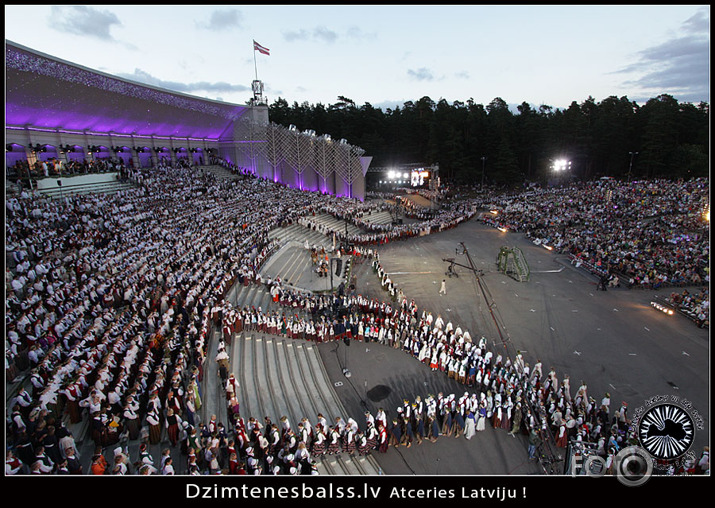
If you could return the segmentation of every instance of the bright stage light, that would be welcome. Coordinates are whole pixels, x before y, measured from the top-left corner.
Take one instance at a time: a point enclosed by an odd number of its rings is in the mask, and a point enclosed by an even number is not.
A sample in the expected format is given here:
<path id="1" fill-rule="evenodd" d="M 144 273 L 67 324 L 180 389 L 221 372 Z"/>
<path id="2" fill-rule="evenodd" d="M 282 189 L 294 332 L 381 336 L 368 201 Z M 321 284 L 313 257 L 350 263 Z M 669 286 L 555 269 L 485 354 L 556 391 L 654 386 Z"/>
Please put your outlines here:
<path id="1" fill-rule="evenodd" d="M 658 302 L 651 302 L 651 305 L 658 310 L 668 315 L 673 315 L 674 313 L 673 309 L 667 307 L 657 303 Z"/>
<path id="2" fill-rule="evenodd" d="M 508 229 L 503 227 L 499 227 L 498 230 L 500 230 L 502 232 L 507 232 L 508 230 Z"/>
<path id="3" fill-rule="evenodd" d="M 557 172 L 564 171 L 570 168 L 571 164 L 571 162 L 565 159 L 558 159 L 554 161 L 553 160 L 553 164 L 552 169 Z"/>
<path id="4" fill-rule="evenodd" d="M 543 245 L 544 248 L 550 251 L 553 250 L 553 247 L 548 245 Z"/>
<path id="5" fill-rule="evenodd" d="M 388 177 L 389 179 L 393 179 L 397 176 L 396 175 L 395 171 L 390 170 L 388 173 Z"/>

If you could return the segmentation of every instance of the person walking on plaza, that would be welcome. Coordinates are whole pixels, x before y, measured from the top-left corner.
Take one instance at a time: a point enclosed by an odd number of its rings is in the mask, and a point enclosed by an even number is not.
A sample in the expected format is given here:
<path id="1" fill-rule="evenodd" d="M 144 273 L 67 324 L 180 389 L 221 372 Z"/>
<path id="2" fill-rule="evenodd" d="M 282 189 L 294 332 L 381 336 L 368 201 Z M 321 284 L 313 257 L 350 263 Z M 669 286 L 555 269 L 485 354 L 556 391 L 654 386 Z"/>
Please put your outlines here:
<path id="1" fill-rule="evenodd" d="M 388 431 L 386 426 L 384 426 L 381 420 L 378 420 L 378 451 L 381 453 L 386 453 L 390 445 Z"/>
<path id="2" fill-rule="evenodd" d="M 705 446 L 702 452 L 698 462 L 695 469 L 695 474 L 709 474 L 710 467 L 709 466 L 709 446 Z"/>
<path id="3" fill-rule="evenodd" d="M 520 402 L 517 403 L 514 409 L 513 417 L 512 418 L 513 420 L 511 432 L 507 433 L 513 437 L 516 437 L 516 435 L 519 431 L 521 426 L 522 415 L 522 411 Z"/>
<path id="4" fill-rule="evenodd" d="M 149 440 L 150 444 L 158 444 L 161 439 L 161 418 L 158 410 L 154 407 L 149 410 L 146 416 L 146 422 L 149 427 Z"/>
<path id="5" fill-rule="evenodd" d="M 441 286 L 439 291 L 440 297 L 442 294 L 446 295 L 446 281 L 444 278 L 441 283 Z"/>
<path id="6" fill-rule="evenodd" d="M 528 456 L 530 460 L 536 459 L 536 455 L 537 447 L 541 444 L 541 440 L 537 433 L 536 429 L 532 428 L 529 433 L 528 446 Z"/>
<path id="7" fill-rule="evenodd" d="M 474 413 L 469 409 L 467 416 L 465 425 L 464 436 L 468 441 L 475 435 L 476 431 L 476 418 Z"/>

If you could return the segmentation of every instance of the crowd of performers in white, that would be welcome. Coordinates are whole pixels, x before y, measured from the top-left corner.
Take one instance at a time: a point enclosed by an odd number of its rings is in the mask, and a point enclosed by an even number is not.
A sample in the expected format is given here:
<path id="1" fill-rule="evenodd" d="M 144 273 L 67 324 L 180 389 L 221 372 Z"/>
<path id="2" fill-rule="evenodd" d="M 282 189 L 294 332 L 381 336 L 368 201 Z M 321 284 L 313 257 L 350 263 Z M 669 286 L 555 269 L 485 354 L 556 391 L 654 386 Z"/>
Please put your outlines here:
<path id="1" fill-rule="evenodd" d="M 349 292 L 337 295 L 314 295 L 284 288 L 279 280 L 261 280 L 260 267 L 280 245 L 267 237 L 270 230 L 324 212 L 366 227 L 363 215 L 386 205 L 303 192 L 251 177 L 221 182 L 209 172 L 169 167 L 127 173 L 138 187 L 112 195 L 81 195 L 52 199 L 27 191 L 7 197 L 6 346 L 6 379 L 23 385 L 8 406 L 7 474 L 209 474 L 316 474 L 316 459 L 324 453 L 384 453 L 392 446 L 406 446 L 451 435 L 471 439 L 489 426 L 528 438 L 530 456 L 540 440 L 565 448 L 569 440 L 591 443 L 608 460 L 631 438 L 626 402 L 612 412 L 609 393 L 595 399 L 582 381 L 573 393 L 566 374 L 559 379 L 553 368 L 543 373 L 541 362 L 503 356 L 489 349 L 488 340 L 417 307 L 386 275 L 380 264 L 377 249 L 383 243 L 444 230 L 474 216 L 493 196 L 450 202 L 421 222 L 389 228 L 372 226 L 364 233 L 340 240 L 355 246 L 347 255 L 370 261 L 386 292 L 386 302 Z M 358 417 L 316 416 L 312 422 L 305 418 L 293 428 L 285 417 L 273 424 L 268 417 L 241 414 L 234 377 L 225 376 L 230 422 L 201 421 L 202 389 L 210 332 L 220 326 L 222 343 L 227 344 L 240 332 L 263 333 L 322 342 L 347 338 L 397 348 L 465 386 L 461 394 L 425 394 L 401 405 Z M 232 307 L 225 297 L 233 284 L 263 284 L 270 290 L 278 310 Z M 78 450 L 65 420 L 72 424 L 89 421 L 89 434 L 98 448 L 88 470 L 78 464 Z M 179 466 L 168 452 L 153 458 L 147 447 L 167 442 L 186 453 Z M 129 459 L 126 441 L 141 440 L 140 457 Z M 338 317 L 325 310 L 349 309 Z M 114 456 L 107 460 L 103 451 L 112 449 Z M 215 360 L 225 363 L 225 349 Z"/>

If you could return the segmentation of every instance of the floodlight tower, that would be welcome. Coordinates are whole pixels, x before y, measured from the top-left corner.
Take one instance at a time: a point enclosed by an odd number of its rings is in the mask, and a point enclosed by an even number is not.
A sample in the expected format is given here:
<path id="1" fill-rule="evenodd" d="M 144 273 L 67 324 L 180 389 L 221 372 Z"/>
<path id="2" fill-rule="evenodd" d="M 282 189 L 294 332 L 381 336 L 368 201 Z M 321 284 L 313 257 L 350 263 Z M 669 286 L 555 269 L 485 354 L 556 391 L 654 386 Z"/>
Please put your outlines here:
<path id="1" fill-rule="evenodd" d="M 553 161 L 552 166 L 552 170 L 557 173 L 561 173 L 565 171 L 570 170 L 571 166 L 571 161 L 566 159 L 558 159 Z"/>
<path id="2" fill-rule="evenodd" d="M 638 155 L 639 152 L 629 152 L 630 158 L 629 168 L 628 173 L 627 179 L 630 180 L 631 176 L 632 169 L 634 156 Z"/>

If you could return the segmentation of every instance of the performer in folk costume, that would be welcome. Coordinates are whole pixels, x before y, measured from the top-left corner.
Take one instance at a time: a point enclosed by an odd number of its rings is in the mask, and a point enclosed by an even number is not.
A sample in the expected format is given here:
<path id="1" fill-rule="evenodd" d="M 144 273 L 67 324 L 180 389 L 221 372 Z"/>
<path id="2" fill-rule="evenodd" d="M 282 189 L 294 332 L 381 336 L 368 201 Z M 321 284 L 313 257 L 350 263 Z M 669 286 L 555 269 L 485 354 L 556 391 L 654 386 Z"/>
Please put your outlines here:
<path id="1" fill-rule="evenodd" d="M 378 424 L 378 450 L 382 453 L 386 453 L 389 447 L 389 440 L 387 428 L 382 424 L 382 420 Z"/>
<path id="2" fill-rule="evenodd" d="M 327 448 L 326 453 L 330 455 L 340 453 L 341 449 L 341 444 L 339 431 L 333 427 L 328 427 L 328 431 L 327 435 L 328 439 L 328 444 Z"/>
<path id="3" fill-rule="evenodd" d="M 314 436 L 311 445 L 311 452 L 314 457 L 322 456 L 326 451 L 326 435 L 320 427 L 316 426 L 314 430 Z"/>

